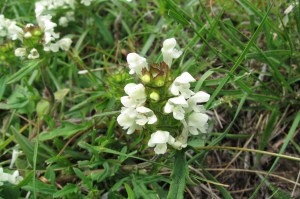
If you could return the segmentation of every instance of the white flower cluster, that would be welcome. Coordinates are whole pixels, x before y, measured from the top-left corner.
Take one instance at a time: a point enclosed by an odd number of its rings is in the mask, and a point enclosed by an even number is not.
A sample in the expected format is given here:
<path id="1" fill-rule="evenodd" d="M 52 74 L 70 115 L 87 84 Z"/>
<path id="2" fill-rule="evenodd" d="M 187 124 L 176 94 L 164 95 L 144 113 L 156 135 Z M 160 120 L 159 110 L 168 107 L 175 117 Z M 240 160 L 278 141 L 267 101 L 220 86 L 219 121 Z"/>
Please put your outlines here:
<path id="1" fill-rule="evenodd" d="M 174 119 L 181 121 L 183 125 L 183 127 L 180 137 L 179 135 L 176 139 L 171 136 L 169 132 L 165 131 L 158 131 L 150 136 L 151 138 L 148 143 L 148 146 L 153 147 L 156 143 L 156 148 L 154 149 L 157 154 L 162 154 L 166 152 L 167 147 L 167 143 L 176 149 L 186 148 L 189 134 L 195 135 L 199 135 L 199 133 L 207 133 L 208 124 L 207 124 L 209 117 L 205 113 L 205 108 L 201 104 L 208 101 L 210 97 L 210 95 L 202 91 L 195 93 L 189 89 L 190 87 L 190 82 L 194 82 L 196 80 L 187 72 L 185 72 L 178 77 L 177 77 L 171 85 L 169 89 L 170 93 L 176 97 L 168 99 L 168 100 L 164 107 L 164 112 L 168 114 L 169 113 L 173 113 Z"/>
<path id="2" fill-rule="evenodd" d="M 60 17 L 58 22 L 60 26 L 65 27 L 67 27 L 69 22 L 74 21 L 75 21 L 74 15 L 74 11 L 76 2 L 75 0 L 58 0 L 60 1 L 54 0 L 42 0 L 35 3 L 35 12 L 36 16 L 40 16 L 44 13 L 47 13 L 47 11 L 57 9 L 70 9 L 73 11 L 67 11 L 65 15 Z"/>
<path id="3" fill-rule="evenodd" d="M 23 29 L 20 27 L 16 25 L 16 21 L 11 20 L 4 17 L 4 15 L 0 15 L 0 37 L 8 37 L 9 39 L 16 40 L 18 39 L 22 41 L 24 33 Z"/>
<path id="4" fill-rule="evenodd" d="M 167 103 L 164 106 L 164 113 L 173 113 L 173 117 L 178 120 L 183 124 L 183 128 L 181 134 L 175 138 L 168 131 L 158 130 L 151 134 L 151 138 L 148 142 L 148 147 L 155 147 L 154 150 L 156 154 L 164 154 L 167 149 L 167 144 L 171 145 L 174 148 L 179 150 L 187 146 L 187 141 L 189 134 L 196 135 L 207 132 L 208 122 L 209 117 L 205 113 L 205 109 L 202 104 L 203 103 L 209 101 L 210 95 L 202 91 L 195 93 L 190 89 L 190 83 L 196 81 L 188 72 L 184 72 L 174 80 L 169 89 L 169 93 L 174 96 L 168 99 Z M 145 106 L 147 99 L 144 84 L 138 84 L 130 83 L 125 86 L 124 90 L 128 96 L 121 97 L 121 102 L 123 105 L 121 112 L 117 119 L 118 123 L 125 129 L 128 129 L 126 134 L 131 134 L 136 130 L 142 130 L 145 124 L 154 124 L 157 120 L 157 118 L 153 111 Z M 144 82 L 148 82 L 151 80 L 144 81 L 147 76 L 142 74 L 146 71 L 149 72 L 150 70 L 146 59 L 136 53 L 129 53 L 127 56 L 127 60 L 130 70 L 129 74 L 137 74 Z M 162 53 L 164 62 L 170 70 L 173 59 L 179 58 L 179 56 L 183 53 L 175 48 L 177 41 L 173 38 L 163 41 Z M 152 92 L 149 96 L 152 100 L 159 101 L 159 94 Z"/>
<path id="5" fill-rule="evenodd" d="M 209 118 L 205 113 L 205 108 L 201 104 L 206 102 L 210 99 L 210 95 L 202 91 L 195 93 L 189 89 L 190 87 L 190 82 L 195 82 L 196 80 L 187 72 L 185 72 L 176 78 L 170 87 L 170 91 L 175 97 L 169 99 L 164 108 L 164 113 L 173 113 L 173 117 L 177 120 L 180 120 L 188 131 L 189 132 L 194 135 L 198 135 L 200 133 L 207 133 L 207 122 Z"/>
<path id="6" fill-rule="evenodd" d="M 54 31 L 54 28 L 57 27 L 57 24 L 51 21 L 52 17 L 49 13 L 45 15 L 42 13 L 47 9 L 51 9 L 59 7 L 63 7 L 72 6 L 74 2 L 69 0 L 69 1 L 48 1 L 43 0 L 43 1 L 36 2 L 35 6 L 35 10 L 37 23 L 40 29 L 43 34 L 42 42 L 43 46 L 43 50 L 46 51 L 58 52 L 60 49 L 66 51 L 70 48 L 72 41 L 70 38 L 65 38 L 59 39 L 60 35 Z M 32 48 L 28 49 L 26 47 L 22 47 L 15 50 L 15 56 L 20 57 L 26 57 L 29 59 L 36 59 L 40 57 L 40 54 L 36 48 Z M 29 39 L 33 36 L 31 32 L 36 27 L 32 24 L 27 24 L 25 27 L 25 33 L 22 28 L 16 26 L 14 29 L 15 34 L 9 33 L 12 35 L 18 35 L 18 38 L 22 41 L 25 39 Z M 67 13 L 68 17 L 72 17 L 72 13 Z M 0 28 L 2 24 L 0 19 Z"/>
<path id="7" fill-rule="evenodd" d="M 121 111 L 121 113 L 118 117 L 117 120 L 119 124 L 124 128 L 122 129 L 128 129 L 126 134 L 131 134 L 136 130 L 142 130 L 143 127 L 147 124 L 153 124 L 157 121 L 157 117 L 156 116 L 152 110 L 144 106 L 144 104 L 146 101 L 147 96 L 146 98 L 145 87 L 141 84 L 137 84 L 131 83 L 126 85 L 124 89 L 127 95 L 129 96 L 124 96 L 121 98 L 121 102 L 124 106 Z"/>
<path id="8" fill-rule="evenodd" d="M 13 174 L 5 173 L 3 170 L 3 168 L 0 168 L 0 186 L 1 186 L 6 182 L 16 185 L 23 180 L 23 177 L 18 174 L 20 173 L 16 170 Z"/>
<path id="9" fill-rule="evenodd" d="M 58 6 L 70 5 L 72 1 L 61 1 L 60 4 L 56 4 L 53 2 L 59 2 L 57 1 L 39 1 L 41 2 L 36 2 L 35 7 L 36 16 L 37 22 L 39 26 L 44 34 L 44 39 L 43 37 L 44 43 L 43 42 L 44 50 L 45 51 L 47 51 L 58 52 L 59 48 L 66 51 L 69 49 L 72 42 L 70 38 L 63 38 L 59 40 L 56 40 L 60 38 L 59 33 L 54 32 L 54 28 L 58 25 L 57 24 L 51 21 L 52 17 L 50 14 L 44 15 L 43 16 L 44 9 L 49 8 L 49 9 L 53 7 Z"/>

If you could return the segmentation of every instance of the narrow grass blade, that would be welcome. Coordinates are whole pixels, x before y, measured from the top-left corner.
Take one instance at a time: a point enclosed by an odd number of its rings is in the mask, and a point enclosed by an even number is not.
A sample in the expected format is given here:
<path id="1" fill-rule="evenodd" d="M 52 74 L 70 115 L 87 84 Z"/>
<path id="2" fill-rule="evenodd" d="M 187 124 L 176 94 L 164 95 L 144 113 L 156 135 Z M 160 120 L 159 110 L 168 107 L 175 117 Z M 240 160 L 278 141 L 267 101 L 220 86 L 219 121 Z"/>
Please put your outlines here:
<path id="1" fill-rule="evenodd" d="M 240 56 L 233 66 L 230 71 L 232 73 L 237 69 L 244 59 L 250 48 L 254 43 L 254 42 L 258 36 L 271 10 L 272 6 L 272 3 L 268 10 L 255 32 L 248 43 Z M 220 83 L 218 87 L 217 87 L 215 91 L 212 95 L 210 99 L 206 104 L 206 108 L 208 108 L 211 106 L 212 102 L 219 93 L 226 83 L 229 81 L 230 77 L 228 74 Z"/>
<path id="2" fill-rule="evenodd" d="M 7 79 L 6 84 L 11 84 L 16 82 L 23 78 L 25 76 L 32 72 L 42 61 L 42 60 L 38 61 L 34 61 L 30 62 L 25 66 L 23 67 L 22 68 Z"/>
<path id="3" fill-rule="evenodd" d="M 289 131 L 279 152 L 279 154 L 283 154 L 286 148 L 294 135 L 298 127 L 300 120 L 300 111 L 298 111 L 293 122 L 291 127 Z M 255 190 L 249 199 L 254 199 L 258 193 L 258 192 L 262 186 L 265 182 L 266 178 L 261 181 L 261 182 L 256 188 Z M 280 158 L 281 157 L 277 157 L 270 168 L 268 173 L 271 173 L 275 168 Z"/>
<path id="4" fill-rule="evenodd" d="M 187 164 L 185 154 L 185 150 L 178 150 L 180 151 L 176 151 L 174 165 L 172 173 L 172 180 L 167 199 L 183 199 L 184 197 L 184 192 L 186 181 L 186 175 L 188 171 L 187 168 Z"/>

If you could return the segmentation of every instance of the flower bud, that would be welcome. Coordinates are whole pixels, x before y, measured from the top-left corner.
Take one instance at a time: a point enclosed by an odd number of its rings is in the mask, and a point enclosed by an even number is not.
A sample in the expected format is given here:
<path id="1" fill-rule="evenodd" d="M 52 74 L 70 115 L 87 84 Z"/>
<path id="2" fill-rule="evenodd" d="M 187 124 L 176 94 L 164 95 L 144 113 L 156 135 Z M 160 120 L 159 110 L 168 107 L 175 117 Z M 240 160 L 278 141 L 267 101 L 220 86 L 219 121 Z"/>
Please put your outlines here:
<path id="1" fill-rule="evenodd" d="M 160 98 L 159 94 L 157 92 L 153 91 L 150 95 L 149 97 L 153 100 L 157 102 Z"/>
<path id="2" fill-rule="evenodd" d="M 34 30 L 33 34 L 34 36 L 38 36 L 42 35 L 42 32 L 40 30 L 36 29 L 37 30 Z"/>
<path id="3" fill-rule="evenodd" d="M 164 77 L 159 75 L 160 76 L 157 76 L 154 80 L 154 85 L 158 87 L 162 87 L 163 86 L 165 82 Z"/>
<path id="4" fill-rule="evenodd" d="M 150 83 L 151 79 L 151 78 L 149 74 L 146 74 L 142 76 L 141 79 L 143 82 L 143 83 L 147 84 Z"/>

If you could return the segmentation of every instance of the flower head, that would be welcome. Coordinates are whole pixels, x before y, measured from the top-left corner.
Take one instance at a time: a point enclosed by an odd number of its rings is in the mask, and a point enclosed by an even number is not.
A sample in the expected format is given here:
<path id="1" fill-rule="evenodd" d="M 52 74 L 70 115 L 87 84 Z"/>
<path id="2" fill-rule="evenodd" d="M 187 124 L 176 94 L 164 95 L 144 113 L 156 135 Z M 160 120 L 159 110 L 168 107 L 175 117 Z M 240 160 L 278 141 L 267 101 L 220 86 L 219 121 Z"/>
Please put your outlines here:
<path id="1" fill-rule="evenodd" d="M 143 126 L 147 123 L 149 124 L 153 124 L 157 121 L 157 117 L 156 116 L 152 110 L 143 106 L 139 106 L 141 107 L 137 107 L 136 110 L 138 114 L 136 116 L 136 123 L 139 125 Z"/>
<path id="2" fill-rule="evenodd" d="M 129 65 L 130 71 L 129 73 L 132 74 L 136 73 L 138 75 L 142 75 L 142 71 L 145 67 L 148 71 L 148 64 L 145 58 L 141 56 L 136 53 L 129 53 L 127 56 L 127 61 Z"/>
<path id="3" fill-rule="evenodd" d="M 186 108 L 188 107 L 188 103 L 187 102 L 183 96 L 179 96 L 179 97 L 170 98 L 164 107 L 164 111 L 165 113 L 169 113 L 173 112 L 173 117 L 178 120 L 183 120 L 185 116 L 185 112 L 184 108 Z"/>
<path id="4" fill-rule="evenodd" d="M 199 91 L 187 100 L 189 105 L 189 107 L 188 112 L 192 111 L 199 112 L 205 112 L 205 110 L 203 106 L 204 105 L 200 105 L 203 103 L 208 101 L 210 97 L 210 95 L 205 92 L 201 91 Z"/>
<path id="5" fill-rule="evenodd" d="M 71 45 L 72 41 L 70 38 L 63 38 L 61 39 L 57 42 L 60 48 L 65 51 L 68 51 Z"/>
<path id="6" fill-rule="evenodd" d="M 37 50 L 34 48 L 32 49 L 31 50 L 29 56 L 28 54 L 28 59 L 35 59 L 39 58 L 39 54 Z"/>
<path id="7" fill-rule="evenodd" d="M 207 131 L 208 125 L 207 123 L 209 118 L 207 114 L 194 112 L 190 115 L 189 115 L 187 123 L 189 132 L 193 135 L 198 135 L 200 133 L 206 133 Z"/>
<path id="8" fill-rule="evenodd" d="M 136 124 L 136 120 L 137 112 L 135 109 L 136 108 L 127 108 L 123 107 L 121 111 L 121 113 L 117 118 L 117 120 L 120 126 L 122 126 L 124 130 L 128 129 L 127 132 L 127 134 L 131 134 L 136 130 L 142 130 L 142 126 Z"/>
<path id="9" fill-rule="evenodd" d="M 190 96 L 194 94 L 194 92 L 189 89 L 190 87 L 190 82 L 194 82 L 196 81 L 188 72 L 184 72 L 174 80 L 170 87 L 170 91 L 173 95 L 178 96 L 179 94 L 183 95 L 186 99 L 190 97 Z"/>
<path id="10" fill-rule="evenodd" d="M 24 57 L 26 54 L 26 48 L 17 48 L 15 51 L 15 56 L 20 57 Z"/>
<path id="11" fill-rule="evenodd" d="M 16 185 L 21 181 L 23 180 L 23 177 L 18 174 L 20 173 L 16 170 L 13 174 L 5 173 L 3 170 L 3 168 L 0 168 L 0 186 L 2 186 L 4 182 L 8 182 L 12 184 Z"/>
<path id="12" fill-rule="evenodd" d="M 175 140 L 170 134 L 168 131 L 161 131 L 159 130 L 154 133 L 151 134 L 151 137 L 148 143 L 148 146 L 151 147 L 155 147 L 154 150 L 156 154 L 164 154 L 166 152 L 167 148 L 167 143 L 171 144 L 175 142 Z"/>
<path id="13" fill-rule="evenodd" d="M 127 132 L 127 134 L 131 134 L 136 130 L 142 130 L 143 126 L 145 126 L 147 124 L 152 124 L 156 122 L 157 120 L 157 118 L 152 110 L 143 106 L 142 106 L 135 108 L 131 107 L 129 108 L 123 107 L 121 113 L 118 117 L 117 120 L 119 124 L 124 128 L 122 129 L 128 129 Z"/>
<path id="14" fill-rule="evenodd" d="M 177 43 L 175 39 L 176 38 L 169 38 L 171 39 L 167 39 L 163 42 L 163 46 L 161 50 L 163 55 L 163 59 L 164 61 L 169 67 L 170 69 L 172 62 L 172 60 L 179 57 L 182 53 L 183 52 L 176 49 L 175 48 L 175 47 Z"/>
<path id="15" fill-rule="evenodd" d="M 141 105 L 146 101 L 146 97 L 145 88 L 142 84 L 138 84 L 130 83 L 126 85 L 124 89 L 127 95 L 129 96 L 125 96 L 121 97 L 121 103 L 126 107 L 137 107 Z"/>

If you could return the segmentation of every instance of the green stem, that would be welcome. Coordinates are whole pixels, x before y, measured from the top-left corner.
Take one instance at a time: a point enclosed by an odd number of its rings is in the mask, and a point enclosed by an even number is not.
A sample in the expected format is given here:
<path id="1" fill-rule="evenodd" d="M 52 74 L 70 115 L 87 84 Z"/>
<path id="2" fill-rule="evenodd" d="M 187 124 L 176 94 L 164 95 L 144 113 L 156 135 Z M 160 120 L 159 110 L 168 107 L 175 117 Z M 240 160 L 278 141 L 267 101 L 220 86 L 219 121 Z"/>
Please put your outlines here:
<path id="1" fill-rule="evenodd" d="M 170 187 L 169 193 L 168 194 L 167 199 L 183 199 L 184 197 L 184 193 L 186 182 L 186 176 L 188 172 L 187 167 L 187 163 L 185 154 L 185 150 L 184 149 L 182 150 L 176 151 L 174 165 L 172 173 L 172 181 Z"/>

